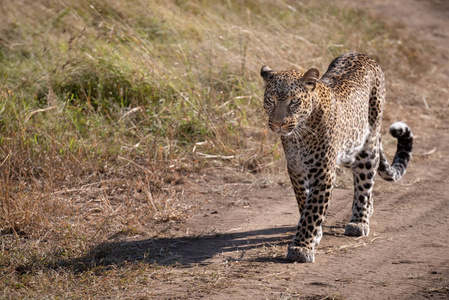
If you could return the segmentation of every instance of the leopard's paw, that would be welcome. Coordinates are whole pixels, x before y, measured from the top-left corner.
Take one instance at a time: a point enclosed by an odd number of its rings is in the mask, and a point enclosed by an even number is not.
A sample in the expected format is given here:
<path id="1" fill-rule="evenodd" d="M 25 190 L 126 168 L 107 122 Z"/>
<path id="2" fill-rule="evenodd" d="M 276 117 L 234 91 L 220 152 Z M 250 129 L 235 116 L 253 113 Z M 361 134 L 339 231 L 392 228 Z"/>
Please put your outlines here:
<path id="1" fill-rule="evenodd" d="M 350 236 L 368 236 L 369 234 L 369 225 L 365 223 L 354 223 L 350 222 L 350 223 L 346 225 L 345 231 L 345 235 Z"/>
<path id="2" fill-rule="evenodd" d="M 315 255 L 314 250 L 303 247 L 296 246 L 292 245 L 290 245 L 288 249 L 287 258 L 287 260 L 302 263 L 313 263 L 315 260 Z"/>

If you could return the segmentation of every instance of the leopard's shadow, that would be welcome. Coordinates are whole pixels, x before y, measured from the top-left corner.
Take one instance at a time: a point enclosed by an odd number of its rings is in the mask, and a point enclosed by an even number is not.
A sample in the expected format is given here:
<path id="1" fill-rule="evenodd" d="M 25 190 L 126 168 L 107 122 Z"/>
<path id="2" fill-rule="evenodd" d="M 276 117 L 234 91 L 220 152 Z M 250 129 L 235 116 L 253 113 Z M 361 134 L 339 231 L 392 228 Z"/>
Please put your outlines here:
<path id="1" fill-rule="evenodd" d="M 209 259 L 219 254 L 231 260 L 245 259 L 252 260 L 245 256 L 246 251 L 262 247 L 287 246 L 290 241 L 295 229 L 294 227 L 278 227 L 265 229 L 242 232 L 196 236 L 190 236 L 171 238 L 156 238 L 128 241 L 109 241 L 96 246 L 83 256 L 54 263 L 50 268 L 69 268 L 77 272 L 82 272 L 93 269 L 106 268 L 114 268 L 129 263 L 144 263 L 162 265 L 178 265 L 186 267 L 197 265 L 206 265 L 211 263 Z M 256 259 L 275 261 L 281 263 L 286 261 L 282 258 L 266 257 Z"/>

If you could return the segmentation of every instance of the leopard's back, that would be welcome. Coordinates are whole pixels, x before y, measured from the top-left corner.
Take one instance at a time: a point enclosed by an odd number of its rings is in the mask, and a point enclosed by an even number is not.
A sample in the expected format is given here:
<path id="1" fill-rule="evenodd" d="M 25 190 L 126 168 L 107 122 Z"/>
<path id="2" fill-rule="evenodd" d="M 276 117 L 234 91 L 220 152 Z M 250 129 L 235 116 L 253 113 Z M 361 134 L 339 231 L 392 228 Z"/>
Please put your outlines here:
<path id="1" fill-rule="evenodd" d="M 372 131 L 379 129 L 382 117 L 384 104 L 386 95 L 384 74 L 380 67 L 375 60 L 366 55 L 358 53 L 348 53 L 340 56 L 334 59 L 321 79 L 332 92 L 336 100 L 341 107 L 343 113 L 338 116 L 342 122 L 347 121 L 352 122 L 351 127 L 362 130 L 368 125 Z"/>

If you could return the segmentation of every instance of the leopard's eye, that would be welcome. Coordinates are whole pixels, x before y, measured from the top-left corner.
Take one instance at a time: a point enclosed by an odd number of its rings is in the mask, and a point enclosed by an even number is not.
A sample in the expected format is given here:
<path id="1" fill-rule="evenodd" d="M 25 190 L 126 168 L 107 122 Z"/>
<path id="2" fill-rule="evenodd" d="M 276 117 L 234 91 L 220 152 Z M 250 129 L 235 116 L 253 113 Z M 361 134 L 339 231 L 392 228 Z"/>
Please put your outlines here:
<path id="1" fill-rule="evenodd" d="M 266 101 L 271 104 L 274 104 L 275 102 L 275 101 L 274 97 L 266 97 Z"/>
<path id="2" fill-rule="evenodd" d="M 299 98 L 294 97 L 294 98 L 291 99 L 291 104 L 295 104 L 299 103 Z"/>

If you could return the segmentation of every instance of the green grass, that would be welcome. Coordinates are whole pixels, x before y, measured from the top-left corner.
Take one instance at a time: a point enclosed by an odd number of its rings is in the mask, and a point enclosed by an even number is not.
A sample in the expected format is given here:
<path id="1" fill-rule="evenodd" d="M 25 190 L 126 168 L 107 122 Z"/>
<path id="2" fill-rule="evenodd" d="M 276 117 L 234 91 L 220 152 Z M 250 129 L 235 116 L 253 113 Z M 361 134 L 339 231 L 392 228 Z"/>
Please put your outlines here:
<path id="1" fill-rule="evenodd" d="M 364 52 L 375 57 L 388 75 L 401 83 L 390 89 L 399 97 L 408 93 L 417 80 L 408 75 L 414 72 L 430 72 L 426 68 L 428 50 L 412 38 L 400 37 L 395 29 L 361 10 L 346 8 L 332 2 L 294 1 L 101 1 L 42 1 L 3 1 L 1 6 L 0 45 L 0 225 L 2 243 L 10 250 L 2 250 L 0 260 L 1 289 L 13 297 L 33 297 L 45 295 L 52 297 L 79 297 L 84 293 L 66 294 L 67 290 L 80 283 L 88 290 L 95 288 L 95 274 L 76 275 L 67 270 L 61 273 L 51 270 L 37 272 L 61 257 L 77 257 L 117 232 L 157 232 L 159 224 L 172 224 L 190 217 L 193 206 L 182 187 L 189 176 L 210 167 L 223 166 L 247 172 L 268 172 L 270 167 L 283 165 L 282 152 L 276 139 L 267 132 L 262 104 L 262 84 L 259 74 L 260 66 L 267 64 L 274 69 L 317 67 L 324 73 L 330 61 L 339 54 L 350 51 Z M 61 280 L 59 288 L 52 290 L 44 288 L 56 279 Z M 16 271 L 19 266 L 30 266 L 32 271 L 21 275 Z M 35 282 L 38 272 L 46 275 Z"/>

